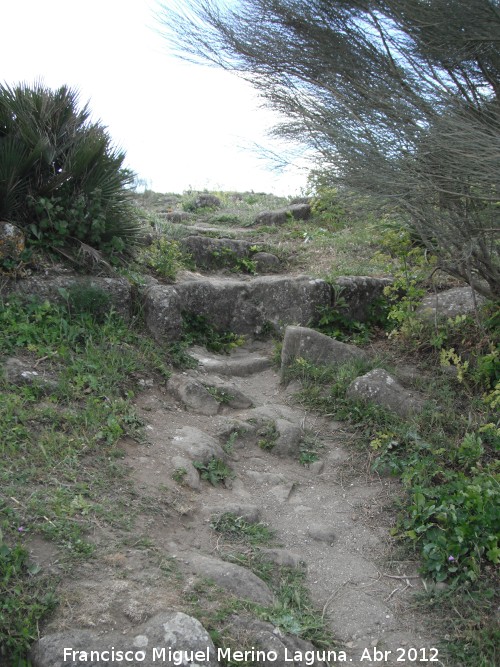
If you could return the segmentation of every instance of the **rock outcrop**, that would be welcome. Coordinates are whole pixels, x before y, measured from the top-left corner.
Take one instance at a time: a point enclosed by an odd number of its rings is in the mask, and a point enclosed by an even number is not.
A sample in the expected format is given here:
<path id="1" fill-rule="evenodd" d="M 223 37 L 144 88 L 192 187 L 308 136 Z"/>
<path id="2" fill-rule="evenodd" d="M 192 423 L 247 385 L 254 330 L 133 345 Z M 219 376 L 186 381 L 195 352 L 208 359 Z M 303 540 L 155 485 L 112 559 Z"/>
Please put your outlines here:
<path id="1" fill-rule="evenodd" d="M 326 335 L 309 328 L 298 326 L 290 326 L 286 329 L 283 343 L 281 361 L 283 370 L 297 358 L 302 358 L 316 365 L 332 365 L 345 363 L 356 359 L 363 360 L 367 358 L 366 353 L 356 346 L 340 342 Z"/>
<path id="2" fill-rule="evenodd" d="M 381 309 L 381 302 L 384 298 L 384 289 L 394 282 L 389 278 L 378 278 L 366 276 L 341 276 L 334 279 L 335 290 L 344 305 L 341 310 L 348 319 L 363 322 L 377 315 Z"/>
<path id="3" fill-rule="evenodd" d="M 62 302 L 61 289 L 70 290 L 75 287 L 99 289 L 108 295 L 112 306 L 121 316 L 128 320 L 131 314 L 131 297 L 132 291 L 130 283 L 124 278 L 118 277 L 82 276 L 70 271 L 62 269 L 58 271 L 47 271 L 42 274 L 38 274 L 17 280 L 7 280 L 2 287 L 2 293 L 6 295 L 17 295 L 30 298 L 36 298 L 53 302 Z"/>
<path id="4" fill-rule="evenodd" d="M 453 318 L 459 315 L 466 315 L 474 312 L 475 308 L 473 292 L 471 287 L 457 287 L 432 295 L 426 296 L 417 310 L 417 314 L 424 319 L 433 320 L 436 318 Z M 476 293 L 475 298 L 477 305 L 483 304 L 485 300 L 480 294 Z"/>
<path id="5" fill-rule="evenodd" d="M 254 224 L 259 225 L 280 225 L 291 219 L 300 220 L 307 220 L 311 215 L 311 206 L 306 203 L 297 203 L 281 209 L 272 211 L 264 211 L 258 214 L 255 219 Z"/>
<path id="6" fill-rule="evenodd" d="M 246 280 L 237 280 L 220 277 L 186 281 L 175 285 L 163 285 L 152 279 L 143 291 L 146 324 L 157 340 L 178 340 L 182 333 L 182 312 L 193 313 L 206 317 L 207 321 L 219 330 L 227 330 L 246 335 L 258 334 L 267 327 L 278 330 L 289 324 L 305 325 L 318 320 L 318 309 L 330 305 L 331 288 L 325 281 L 304 276 L 291 277 L 267 276 Z"/>
<path id="7" fill-rule="evenodd" d="M 198 620 L 181 612 L 167 611 L 156 615 L 141 625 L 131 628 L 124 628 L 105 634 L 99 631 L 80 630 L 75 629 L 68 632 L 46 635 L 34 644 L 30 656 L 33 667 L 53 667 L 61 665 L 68 667 L 78 667 L 86 665 L 104 666 L 110 664 L 128 664 L 149 667 L 160 664 L 173 667 L 175 663 L 169 650 L 176 651 L 200 652 L 198 659 L 185 657 L 182 664 L 187 665 L 202 663 L 208 667 L 217 667 L 216 652 L 211 637 Z"/>
<path id="8" fill-rule="evenodd" d="M 405 418 L 422 411 L 425 404 L 425 398 L 416 392 L 411 391 L 406 389 L 401 385 L 386 371 L 382 369 L 374 369 L 366 374 L 355 379 L 351 384 L 347 392 L 349 398 L 373 403 Z"/>

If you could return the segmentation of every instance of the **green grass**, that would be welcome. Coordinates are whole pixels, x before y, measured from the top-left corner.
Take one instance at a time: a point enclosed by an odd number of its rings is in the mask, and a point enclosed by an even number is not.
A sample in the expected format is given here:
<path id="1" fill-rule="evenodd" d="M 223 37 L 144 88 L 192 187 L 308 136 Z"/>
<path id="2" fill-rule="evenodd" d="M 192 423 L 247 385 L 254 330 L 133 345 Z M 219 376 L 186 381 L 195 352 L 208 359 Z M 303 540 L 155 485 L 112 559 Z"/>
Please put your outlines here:
<path id="1" fill-rule="evenodd" d="M 118 445 L 124 435 L 141 438 L 141 421 L 134 412 L 132 402 L 138 378 L 144 374 L 169 377 L 159 347 L 101 304 L 95 293 L 69 290 L 62 305 L 36 302 L 24 303 L 14 298 L 0 303 L 0 356 L 19 356 L 39 371 L 52 377 L 50 387 L 12 384 L 0 379 L 0 430 L 3 434 L 0 447 L 0 523 L 2 534 L 0 541 L 1 629 L 1 660 L 23 660 L 30 641 L 37 635 L 37 624 L 54 605 L 53 582 L 42 571 L 34 571 L 22 545 L 28 535 L 40 535 L 55 543 L 60 553 L 60 561 L 70 568 L 71 563 L 91 556 L 95 548 L 87 535 L 95 520 L 126 530 L 132 522 L 130 484 L 120 463 L 122 453 Z"/>
<path id="2" fill-rule="evenodd" d="M 4 658 L 12 660 L 9 664 L 24 665 L 24 657 L 28 651 L 32 642 L 37 638 L 38 622 L 56 606 L 55 581 L 41 572 L 39 567 L 29 561 L 28 552 L 22 545 L 21 536 L 25 530 L 24 526 L 17 526 L 19 538 L 10 537 L 12 531 L 12 521 L 16 524 L 16 520 L 0 502 L 0 512 L 5 517 L 0 523 L 0 585 L 0 662 Z M 3 539 L 3 530 L 10 536 L 8 541 Z"/>
<path id="3" fill-rule="evenodd" d="M 394 537 L 406 545 L 420 561 L 423 575 L 438 582 L 452 582 L 456 604 L 448 606 L 449 619 L 455 628 L 453 639 L 453 655 L 469 656 L 468 661 L 453 663 L 463 665 L 476 664 L 493 665 L 495 626 L 491 593 L 485 594 L 487 580 L 491 582 L 500 558 L 498 539 L 500 532 L 500 477 L 498 467 L 498 453 L 500 441 L 495 414 L 486 401 L 479 398 L 472 400 L 466 389 L 444 378 L 424 384 L 428 395 L 436 401 L 440 409 L 432 408 L 410 420 L 403 420 L 377 406 L 350 400 L 345 396 L 348 385 L 362 370 L 358 364 L 326 368 L 318 368 L 299 358 L 287 371 L 287 377 L 301 380 L 302 387 L 297 399 L 308 407 L 334 418 L 349 422 L 357 435 L 358 445 L 369 448 L 375 472 L 397 476 L 402 482 L 404 493 L 399 502 L 399 519 L 393 531 Z M 477 628 L 484 641 L 475 641 L 471 628 Z M 476 612 L 465 601 L 469 598 L 476 598 Z M 457 613 L 457 605 L 463 610 Z"/>
<path id="4" fill-rule="evenodd" d="M 419 594 L 414 603 L 415 608 L 427 615 L 434 627 L 434 631 L 443 638 L 440 649 L 440 656 L 443 656 L 445 663 L 459 667 L 495 667 L 499 662 L 500 630 L 491 613 L 498 605 L 498 583 L 492 571 L 474 586 L 464 587 L 453 586 L 444 590 L 436 590 L 431 588 L 426 592 Z"/>
<path id="5" fill-rule="evenodd" d="M 198 580 L 186 597 L 186 612 L 196 617 L 209 632 L 216 647 L 230 647 L 234 650 L 250 650 L 252 646 L 245 637 L 235 637 L 231 628 L 232 616 L 256 618 L 269 623 L 280 631 L 310 642 L 319 649 L 331 650 L 335 648 L 335 641 L 327 626 L 324 618 L 311 599 L 306 584 L 306 573 L 304 569 L 279 566 L 266 559 L 246 538 L 234 540 L 232 532 L 221 534 L 226 540 L 224 548 L 226 560 L 251 570 L 269 586 L 274 595 L 274 603 L 267 607 L 247 601 L 243 601 L 220 589 L 210 580 Z M 249 661 L 236 664 L 250 666 L 261 664 Z M 234 550 L 239 545 L 244 547 L 243 551 Z M 233 663 L 223 663 L 225 667 L 232 667 Z"/>
<path id="6" fill-rule="evenodd" d="M 253 545 L 258 545 L 265 544 L 272 540 L 273 532 L 264 524 L 260 522 L 256 523 L 249 523 L 243 517 L 230 513 L 225 513 L 220 516 L 213 518 L 210 525 L 217 532 L 223 535 L 225 539 L 246 542 Z"/>

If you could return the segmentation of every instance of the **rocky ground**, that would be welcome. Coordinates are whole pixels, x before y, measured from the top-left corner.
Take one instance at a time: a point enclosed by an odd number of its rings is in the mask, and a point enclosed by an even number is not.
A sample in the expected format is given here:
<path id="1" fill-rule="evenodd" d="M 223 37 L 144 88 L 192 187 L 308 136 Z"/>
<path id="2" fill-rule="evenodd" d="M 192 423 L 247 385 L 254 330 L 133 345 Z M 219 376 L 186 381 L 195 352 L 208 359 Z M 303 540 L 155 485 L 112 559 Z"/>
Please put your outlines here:
<path id="1" fill-rule="evenodd" d="M 270 348 L 262 344 L 241 349 L 228 359 L 196 351 L 202 360 L 200 368 L 180 376 L 185 381 L 223 386 L 231 396 L 241 391 L 240 408 L 193 401 L 189 392 L 179 400 L 153 380 L 137 398 L 137 406 L 146 425 L 147 441 L 142 444 L 129 440 L 123 444 L 136 492 L 146 508 L 123 547 L 118 536 L 96 525 L 94 539 L 100 545 L 101 557 L 83 565 L 61 591 L 64 603 L 45 631 L 63 633 L 46 651 L 44 639 L 38 644 L 38 665 L 54 665 L 56 656 L 69 641 L 67 633 L 71 628 L 73 645 L 93 646 L 119 636 L 128 646 L 135 636 L 148 631 L 138 629 L 146 619 L 168 610 L 187 611 L 185 596 L 201 581 L 212 580 L 225 594 L 266 606 L 273 605 L 273 591 L 249 570 L 224 559 L 230 551 L 210 525 L 211 518 L 229 511 L 251 523 L 262 522 L 274 532 L 272 543 L 261 549 L 265 558 L 280 565 L 306 568 L 308 588 L 317 611 L 337 641 L 331 648 L 346 652 L 346 660 L 365 665 L 396 665 L 410 648 L 429 651 L 434 642 L 420 619 L 410 612 L 411 594 L 423 585 L 414 563 L 392 558 L 389 530 L 393 518 L 391 510 L 399 485 L 391 478 L 374 477 L 349 448 L 349 435 L 341 424 L 309 414 L 293 403 L 293 388 L 280 385 L 279 373 L 269 365 Z M 224 484 L 213 486 L 201 478 L 192 461 L 208 461 L 214 456 L 226 462 L 235 475 Z M 300 443 L 307 437 L 316 439 L 320 458 L 309 466 L 299 463 Z M 272 422 L 278 431 L 276 446 L 268 450 L 258 446 L 263 427 Z M 253 622 L 249 615 L 237 620 L 249 633 Z M 388 652 L 386 661 L 373 660 L 375 649 Z M 176 585 L 162 573 L 162 567 L 175 571 Z M 239 433 L 229 451 L 222 448 L 233 433 Z M 147 534 L 151 546 L 146 550 L 137 545 Z M 176 470 L 186 471 L 178 483 L 171 479 Z M 275 631 L 286 647 L 288 639 Z M 187 630 L 184 643 L 193 643 Z M 147 511 L 152 498 L 156 506 Z M 81 628 L 82 638 L 73 631 Z"/>
<path id="2" fill-rule="evenodd" d="M 342 356 L 365 354 L 305 328 L 317 307 L 331 305 L 333 296 L 329 283 L 287 272 L 278 255 L 237 239 L 213 239 L 213 227 L 199 223 L 184 243 L 197 258 L 197 268 L 172 285 L 149 277 L 139 294 L 148 327 L 157 341 L 180 338 L 182 309 L 206 316 L 212 323 L 247 336 L 246 344 L 227 355 L 215 355 L 199 347 L 188 351 L 198 362 L 197 368 L 175 373 L 166 384 L 155 376 L 143 377 L 134 404 L 144 423 L 144 441 L 124 438 L 119 447 L 129 476 L 117 476 L 115 492 L 117 497 L 125 487 L 133 502 L 134 521 L 127 532 L 94 521 L 90 538 L 97 548 L 93 558 L 73 567 L 68 577 L 60 566 L 56 549 L 39 537 L 29 543 L 33 561 L 62 577 L 58 593 L 61 602 L 32 651 L 33 666 L 125 664 L 117 657 L 102 657 L 110 647 L 135 654 L 126 664 L 180 664 L 160 650 L 208 651 L 207 656 L 182 656 L 182 664 L 288 664 L 352 663 L 366 665 L 443 664 L 433 646 L 439 641 L 412 608 L 412 595 L 426 585 L 418 573 L 418 564 L 397 553 L 390 536 L 399 488 L 394 478 L 372 474 L 367 457 L 353 446 L 351 433 L 343 424 L 305 411 L 293 396 L 299 387 L 281 383 L 279 366 L 272 365 L 273 343 L 256 341 L 255 336 L 288 327 L 283 358 L 302 356 L 322 365 Z M 286 620 L 277 590 L 283 568 L 305 573 L 305 582 L 318 624 L 330 638 L 330 657 L 297 636 L 303 633 L 290 612 Z M 402 388 L 393 377 L 376 375 L 358 380 L 352 391 L 402 413 L 420 409 L 424 398 Z M 381 293 L 387 278 L 340 278 L 350 313 L 358 318 Z M 214 521 L 227 513 L 249 526 L 266 526 L 273 534 L 261 545 L 238 544 L 214 529 Z M 97 285 L 110 292 L 118 310 L 129 316 L 131 288 L 123 279 L 93 278 Z M 227 247 L 231 259 L 253 261 L 259 276 L 235 275 L 209 263 Z M 219 645 L 266 650 L 267 657 L 229 660 L 218 654 L 206 629 L 218 631 Z M 63 273 L 38 277 L 36 291 L 49 299 L 76 277 Z M 306 204 L 262 217 L 258 224 L 279 225 L 291 217 L 306 216 Z M 21 281 L 10 287 L 11 291 L 32 292 L 34 282 Z M 252 564 L 269 563 L 267 580 Z M 175 221 L 175 213 L 168 213 L 176 225 L 186 221 L 183 213 Z M 101 651 L 94 661 L 82 651 Z M 213 472 L 214 461 L 225 467 Z"/>

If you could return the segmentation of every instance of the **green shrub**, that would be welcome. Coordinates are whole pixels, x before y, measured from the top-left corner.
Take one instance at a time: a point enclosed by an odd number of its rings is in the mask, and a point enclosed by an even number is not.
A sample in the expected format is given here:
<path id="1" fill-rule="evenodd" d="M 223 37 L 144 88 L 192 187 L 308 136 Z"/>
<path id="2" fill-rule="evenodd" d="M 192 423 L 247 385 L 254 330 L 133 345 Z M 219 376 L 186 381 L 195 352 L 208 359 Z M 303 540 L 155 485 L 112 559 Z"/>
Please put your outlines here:
<path id="1" fill-rule="evenodd" d="M 30 87 L 22 83 L 14 87 L 0 84 L 0 218 L 10 220 L 26 233 L 29 244 L 61 251 L 62 248 L 89 252 L 90 248 L 96 249 L 111 257 L 125 251 L 140 238 L 141 226 L 130 199 L 127 187 L 133 183 L 134 175 L 122 166 L 126 155 L 114 147 L 104 125 L 90 122 L 90 112 L 87 105 L 79 109 L 78 93 L 65 86 L 52 91 L 39 82 Z"/>
<path id="2" fill-rule="evenodd" d="M 204 315 L 198 315 L 194 313 L 186 312 L 182 312 L 183 324 L 183 346 L 199 345 L 203 345 L 210 351 L 218 353 L 228 353 L 233 349 L 243 344 L 244 338 L 233 332 L 222 332 L 217 330 L 207 319 Z"/>
<path id="3" fill-rule="evenodd" d="M 368 343 L 373 336 L 375 329 L 389 330 L 392 325 L 388 319 L 389 309 L 389 301 L 382 297 L 375 300 L 368 309 L 367 316 L 364 322 L 353 320 L 347 316 L 346 311 L 347 302 L 340 295 L 336 297 L 334 307 L 324 306 L 318 308 L 319 321 L 313 327 L 323 333 L 337 340 L 359 345 Z"/>
<path id="4" fill-rule="evenodd" d="M 257 435 L 261 436 L 258 442 L 258 446 L 262 449 L 266 451 L 272 450 L 275 446 L 279 436 L 275 423 L 271 421 L 269 421 L 260 428 Z"/>
<path id="5" fill-rule="evenodd" d="M 223 483 L 234 476 L 231 470 L 222 460 L 215 457 L 212 457 L 208 463 L 205 463 L 198 461 L 193 462 L 194 467 L 200 472 L 200 477 L 209 482 L 213 487 Z"/>
<path id="6" fill-rule="evenodd" d="M 183 260 L 183 255 L 180 249 L 177 241 L 161 237 L 153 242 L 151 246 L 144 250 L 144 257 L 146 264 L 162 277 L 172 281 L 176 280 L 177 271 L 181 268 Z"/>

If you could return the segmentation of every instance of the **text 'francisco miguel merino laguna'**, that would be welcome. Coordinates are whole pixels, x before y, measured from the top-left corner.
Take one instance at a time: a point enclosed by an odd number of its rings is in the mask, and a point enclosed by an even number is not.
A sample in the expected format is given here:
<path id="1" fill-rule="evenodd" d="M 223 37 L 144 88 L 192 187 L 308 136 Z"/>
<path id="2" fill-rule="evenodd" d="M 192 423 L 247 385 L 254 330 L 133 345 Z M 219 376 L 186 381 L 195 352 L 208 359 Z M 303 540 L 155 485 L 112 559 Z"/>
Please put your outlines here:
<path id="1" fill-rule="evenodd" d="M 252 648 L 248 650 L 240 651 L 229 648 L 217 648 L 215 656 L 213 651 L 211 656 L 209 647 L 201 650 L 178 650 L 171 647 L 158 648 L 152 646 L 150 658 L 153 662 L 173 664 L 177 667 L 183 665 L 208 663 L 212 660 L 232 662 L 275 662 L 279 659 L 292 663 L 299 662 L 309 666 L 318 661 L 331 663 L 348 661 L 347 654 L 343 651 L 323 650 L 295 651 L 284 650 L 284 656 L 273 650 L 267 651 Z M 98 661 L 123 662 L 143 662 L 148 658 L 145 650 L 119 650 L 112 647 L 108 650 L 91 650 L 87 651 L 70 648 L 64 648 L 63 653 L 64 660 L 94 663 Z"/>

